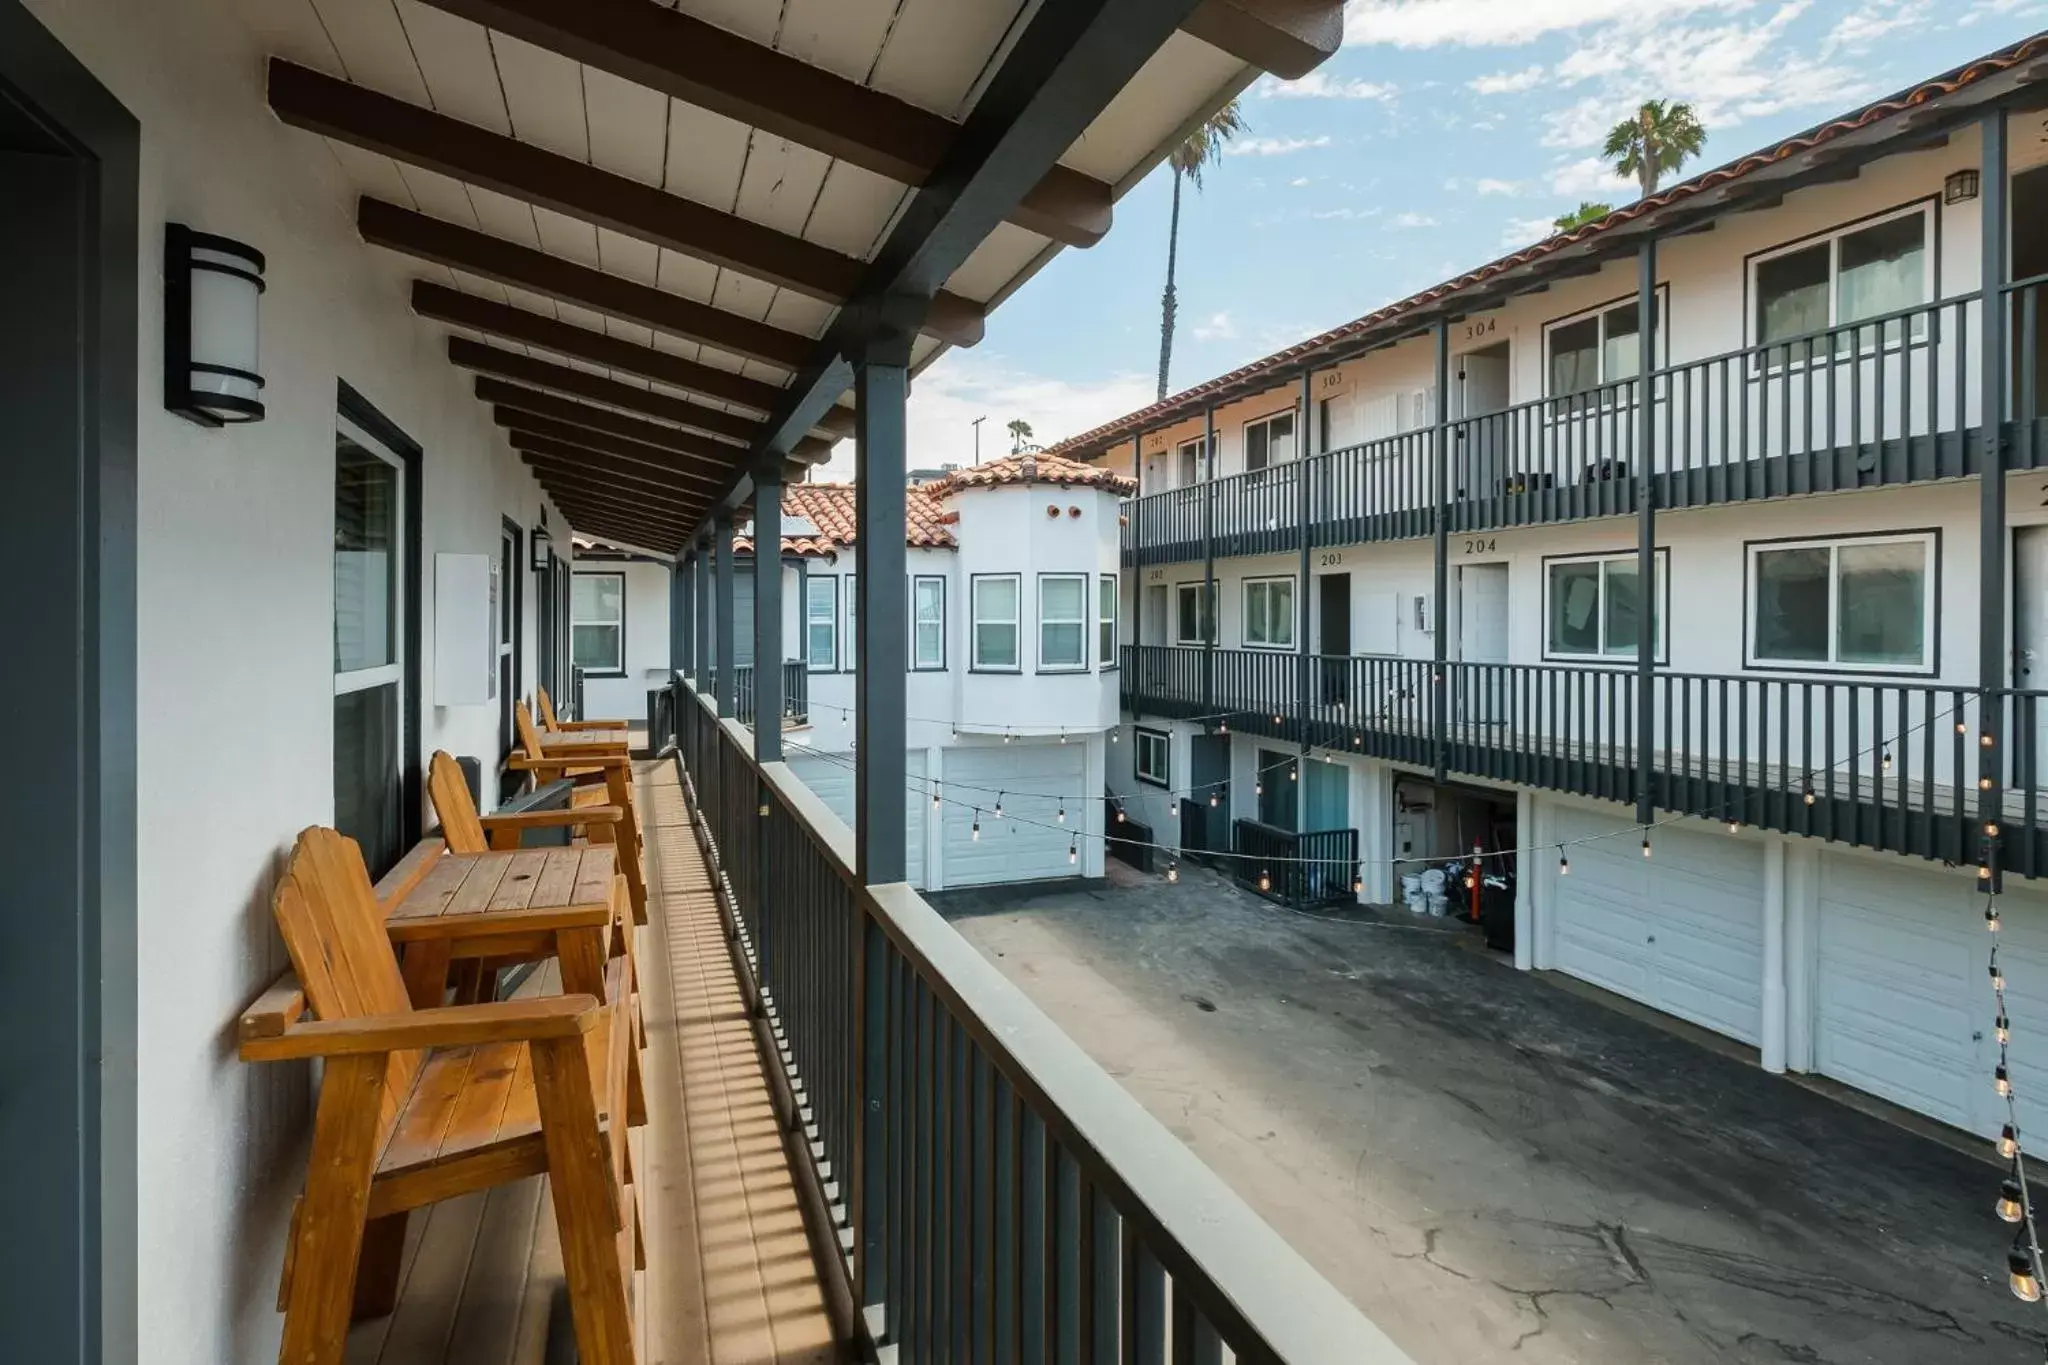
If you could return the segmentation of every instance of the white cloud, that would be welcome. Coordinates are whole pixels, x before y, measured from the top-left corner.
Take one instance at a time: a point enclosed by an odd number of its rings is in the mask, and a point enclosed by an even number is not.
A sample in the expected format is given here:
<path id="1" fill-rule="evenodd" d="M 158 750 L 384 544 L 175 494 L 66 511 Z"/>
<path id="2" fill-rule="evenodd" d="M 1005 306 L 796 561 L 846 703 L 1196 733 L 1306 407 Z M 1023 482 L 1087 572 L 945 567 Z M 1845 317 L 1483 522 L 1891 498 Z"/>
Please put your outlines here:
<path id="1" fill-rule="evenodd" d="M 1343 207 L 1312 212 L 1309 216 L 1313 220 L 1359 221 L 1379 216 L 1383 210 L 1376 206 L 1363 209 Z"/>
<path id="2" fill-rule="evenodd" d="M 1480 76 L 1467 83 L 1469 88 L 1482 95 L 1492 95 L 1525 92 L 1541 84 L 1547 71 L 1538 63 L 1516 72 L 1500 72 Z"/>
<path id="3" fill-rule="evenodd" d="M 1828 33 L 1822 50 L 1829 54 L 1842 50 L 1860 52 L 1888 34 L 1914 26 L 1929 17 L 1929 0 L 1868 0 L 1843 16 Z"/>
<path id="4" fill-rule="evenodd" d="M 1418 229 L 1439 226 L 1438 220 L 1425 214 L 1411 211 L 1401 213 L 1389 219 L 1387 225 L 1390 230 L 1401 229 Z"/>
<path id="5" fill-rule="evenodd" d="M 1347 7 L 1345 42 L 1359 44 L 1389 44 L 1413 49 L 1443 45 L 1486 46 L 1515 46 L 1549 33 L 1568 31 L 1598 24 L 1624 23 L 1651 33 L 1673 19 L 1708 10 L 1734 11 L 1749 7 L 1756 0 L 1352 0 Z"/>
<path id="6" fill-rule="evenodd" d="M 1299 188 L 1308 186 L 1311 182 L 1310 177 L 1295 177 L 1288 182 L 1290 187 Z"/>
<path id="7" fill-rule="evenodd" d="M 1381 84 L 1358 79 L 1341 79 L 1321 70 L 1316 70 L 1297 80 L 1288 82 L 1269 76 L 1260 80 L 1256 91 L 1261 98 L 1306 98 L 1386 101 L 1396 96 L 1397 88 L 1390 84 Z"/>
<path id="8" fill-rule="evenodd" d="M 1238 334 L 1236 326 L 1227 311 L 1220 311 L 1210 316 L 1206 321 L 1196 323 L 1190 329 L 1190 335 L 1197 341 L 1226 340 L 1235 339 Z"/>
<path id="9" fill-rule="evenodd" d="M 1504 250 L 1514 250 L 1530 245 L 1554 234 L 1555 230 L 1554 219 L 1546 217 L 1512 218 L 1503 229 L 1501 245 Z"/>
<path id="10" fill-rule="evenodd" d="M 1327 134 L 1312 138 L 1272 138 L 1254 137 L 1231 141 L 1225 144 L 1225 155 L 1234 156 L 1252 155 L 1259 156 L 1283 155 L 1307 149 L 1329 146 L 1332 140 Z"/>
<path id="11" fill-rule="evenodd" d="M 1514 196 L 1520 193 L 1522 188 L 1520 183 L 1490 178 L 1481 178 L 1474 182 L 1474 188 L 1481 196 Z"/>
<path id="12" fill-rule="evenodd" d="M 1639 188 L 1633 180 L 1617 175 L 1609 163 L 1598 157 L 1587 157 L 1579 160 L 1561 164 L 1552 171 L 1550 187 L 1554 194 L 1574 200 L 1585 198 L 1604 200 L 1633 197 Z"/>

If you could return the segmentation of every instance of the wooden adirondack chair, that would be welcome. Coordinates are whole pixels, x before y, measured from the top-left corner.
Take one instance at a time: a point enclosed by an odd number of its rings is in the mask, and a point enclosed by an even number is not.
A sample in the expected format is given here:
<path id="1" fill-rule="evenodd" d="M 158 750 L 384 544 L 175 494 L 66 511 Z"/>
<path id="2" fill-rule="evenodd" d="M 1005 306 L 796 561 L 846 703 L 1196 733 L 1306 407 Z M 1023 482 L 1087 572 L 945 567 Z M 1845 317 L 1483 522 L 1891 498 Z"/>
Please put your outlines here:
<path id="1" fill-rule="evenodd" d="M 446 752 L 437 750 L 429 760 L 428 789 L 448 852 L 468 854 L 517 849 L 524 830 L 583 826 L 591 843 L 612 844 L 623 812 L 611 806 L 521 812 L 507 815 L 480 816 L 458 762 Z M 629 989 L 638 991 L 633 925 L 614 924 L 609 954 L 626 958 Z M 498 967 L 517 964 L 525 958 L 511 957 L 479 960 L 479 982 L 492 980 Z M 636 1043 L 645 1046 L 644 1026 L 636 1002 L 632 1011 Z M 639 1095 L 636 1054 L 634 1094 Z"/>
<path id="2" fill-rule="evenodd" d="M 408 1210 L 542 1173 L 549 1177 L 581 1360 L 587 1365 L 631 1365 L 635 1358 L 628 1287 L 642 1248 L 624 1124 L 630 1030 L 617 1025 L 618 1008 L 579 994 L 430 1009 L 412 1007 L 357 843 L 330 828 L 302 832 L 272 905 L 294 967 L 241 1017 L 240 1054 L 249 1061 L 323 1059 L 324 1067 L 304 1191 L 294 1206 L 279 1299 L 286 1318 L 279 1359 L 292 1365 L 342 1365 L 351 1315 L 390 1311 Z M 623 987 L 623 959 L 613 969 Z"/>
<path id="3" fill-rule="evenodd" d="M 563 721 L 559 719 L 552 699 L 546 687 L 536 687 L 536 702 L 540 720 L 544 728 L 551 732 L 568 732 L 627 728 L 617 722 L 592 720 Z"/>
<path id="4" fill-rule="evenodd" d="M 568 753 L 550 752 L 523 700 L 514 703 L 515 724 L 522 750 L 507 757 L 506 766 L 531 772 L 536 782 L 545 783 L 568 777 L 580 788 L 572 799 L 572 809 L 592 809 L 605 804 L 620 810 L 614 841 L 618 845 L 620 870 L 627 878 L 636 924 L 647 924 L 646 890 L 640 832 L 632 800 L 632 760 L 623 747 Z"/>

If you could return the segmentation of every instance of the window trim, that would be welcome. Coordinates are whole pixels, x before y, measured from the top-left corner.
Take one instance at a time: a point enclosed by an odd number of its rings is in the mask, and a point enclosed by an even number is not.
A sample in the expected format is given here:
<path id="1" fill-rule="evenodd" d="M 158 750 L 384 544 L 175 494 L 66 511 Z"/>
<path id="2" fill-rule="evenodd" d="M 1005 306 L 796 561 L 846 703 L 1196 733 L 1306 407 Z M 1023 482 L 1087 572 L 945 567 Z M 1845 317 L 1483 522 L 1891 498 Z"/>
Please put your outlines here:
<path id="1" fill-rule="evenodd" d="M 1181 616 L 1179 602 L 1182 591 L 1192 589 L 1198 593 L 1197 620 L 1199 625 L 1200 610 L 1199 593 L 1202 587 L 1202 580 L 1177 581 L 1172 585 L 1171 606 L 1172 635 L 1174 647 L 1201 647 L 1213 642 L 1198 638 L 1186 638 L 1180 634 Z M 1220 581 L 1213 579 L 1209 581 L 1211 614 L 1209 624 L 1212 636 L 1217 633 L 1217 610 Z"/>
<path id="2" fill-rule="evenodd" d="M 1118 668 L 1121 620 L 1121 578 L 1120 574 L 1098 573 L 1096 607 L 1098 670 L 1106 671 Z M 1112 613 L 1105 619 L 1102 614 L 1103 590 L 1106 586 L 1111 588 Z M 1106 625 L 1109 631 L 1105 647 L 1103 629 Z"/>
<path id="3" fill-rule="evenodd" d="M 910 672 L 943 672 L 947 670 L 948 657 L 947 622 L 947 576 L 939 574 L 912 574 L 910 580 L 909 616 L 910 620 Z M 939 640 L 938 661 L 934 663 L 920 663 L 918 657 L 917 637 L 919 624 L 917 618 L 917 587 L 926 582 L 937 584 L 939 613 L 937 625 Z"/>
<path id="4" fill-rule="evenodd" d="M 1199 486 L 1211 473 L 1208 452 L 1204 449 L 1196 455 L 1195 468 L 1195 478 L 1190 482 L 1180 482 L 1181 458 L 1191 447 L 1206 447 L 1207 435 L 1198 435 L 1175 442 L 1173 447 L 1175 488 L 1187 488 Z"/>
<path id="5" fill-rule="evenodd" d="M 1141 783 L 1171 790 L 1171 738 L 1168 732 L 1152 728 L 1133 726 L 1133 772 L 1135 780 Z M 1162 768 L 1156 776 L 1145 772 L 1143 757 L 1148 741 L 1157 741 L 1162 758 Z"/>
<path id="6" fill-rule="evenodd" d="M 1539 360 L 1542 378 L 1542 397 L 1553 405 L 1567 404 L 1627 381 L 1603 379 L 1592 388 L 1569 394 L 1553 394 L 1550 340 L 1553 331 L 1593 318 L 1602 318 L 1608 312 L 1624 304 L 1640 301 L 1640 290 L 1632 290 L 1627 293 L 1546 321 L 1539 330 Z M 1669 280 L 1656 284 L 1653 292 L 1658 323 L 1653 341 L 1655 369 L 1662 370 L 1670 367 L 1671 311 L 1671 286 Z M 1604 358 L 1605 339 L 1603 331 L 1601 353 Z M 1566 411 L 1557 415 L 1567 416 L 1576 415 Z"/>
<path id="7" fill-rule="evenodd" d="M 1541 633 L 1541 661 L 1578 665 L 1607 666 L 1622 669 L 1638 667 L 1638 659 L 1631 656 L 1558 652 L 1552 649 L 1550 635 L 1551 567 L 1555 564 L 1618 561 L 1633 561 L 1638 557 L 1635 549 L 1546 555 L 1540 559 Z M 1653 567 L 1660 586 L 1654 666 L 1669 666 L 1671 585 L 1670 554 L 1668 547 L 1658 546 L 1653 548 Z M 1604 628 L 1604 574 L 1600 613 Z"/>
<path id="8" fill-rule="evenodd" d="M 1747 540 L 1743 542 L 1742 658 L 1745 671 L 1824 675 L 1913 677 L 1936 676 L 1940 673 L 1942 533 L 1939 526 L 1856 532 L 1821 537 L 1803 536 Z M 1923 585 L 1923 624 L 1926 661 L 1921 665 L 1843 663 L 1832 659 L 1821 661 L 1785 661 L 1757 658 L 1753 630 L 1755 594 L 1761 583 L 1754 569 L 1759 551 L 1811 548 L 1836 548 L 1842 545 L 1871 541 L 1898 543 L 1918 541 L 1928 549 L 1928 568 Z M 1830 559 L 1828 643 L 1830 656 L 1837 651 L 1838 556 Z"/>
<path id="9" fill-rule="evenodd" d="M 1251 613 L 1249 603 L 1252 588 L 1256 585 L 1268 585 L 1284 581 L 1289 585 L 1291 594 L 1299 594 L 1299 586 L 1295 575 L 1289 574 L 1251 575 L 1241 580 L 1241 601 L 1240 634 L 1242 647 L 1248 650 L 1288 653 L 1297 652 L 1299 597 L 1293 595 L 1292 608 L 1287 620 L 1288 643 L 1256 642 L 1248 636 Z"/>
<path id="10" fill-rule="evenodd" d="M 836 638 L 836 647 L 839 658 L 839 671 L 853 673 L 857 671 L 857 589 L 858 573 L 851 571 L 843 575 L 844 587 L 840 594 L 839 615 L 839 628 Z"/>
<path id="11" fill-rule="evenodd" d="M 1832 247 L 1841 237 L 1918 211 L 1927 223 L 1927 297 L 1919 307 L 1932 308 L 1942 300 L 1941 284 L 1942 218 L 1939 193 L 1932 193 L 1749 253 L 1743 257 L 1743 324 L 1744 350 L 1752 352 L 1750 373 L 1782 371 L 1789 364 L 1795 368 L 1834 359 L 1833 351 L 1798 361 L 1780 360 L 1765 366 L 1764 350 L 1788 346 L 1797 339 L 1767 343 L 1760 340 L 1756 307 L 1757 302 L 1756 277 L 1760 264 L 1826 242 L 1831 244 L 1828 300 L 1830 320 L 1823 333 L 1845 325 L 1835 320 L 1838 304 L 1838 251 Z M 1909 334 L 1902 342 L 1920 345 L 1928 344 L 1928 337 L 1912 338 Z M 1887 341 L 1887 349 L 1903 343 Z"/>
<path id="12" fill-rule="evenodd" d="M 576 615 L 573 578 L 613 578 L 619 581 L 618 656 L 618 667 L 614 669 L 583 668 L 585 678 L 618 678 L 627 676 L 627 589 L 626 574 L 620 570 L 579 570 L 573 572 L 570 609 L 571 639 L 571 662 L 574 667 L 574 633 L 578 625 L 612 625 L 612 622 L 580 620 Z"/>
<path id="13" fill-rule="evenodd" d="M 1281 466 L 1294 464 L 1303 458 L 1302 425 L 1299 404 L 1291 403 L 1284 407 L 1274 409 L 1260 416 L 1246 419 L 1239 424 L 1240 463 L 1242 472 L 1248 475 L 1268 472 Z M 1270 459 L 1255 470 L 1248 462 L 1249 446 L 1248 433 L 1253 427 L 1265 425 L 1283 415 L 1290 416 L 1295 424 L 1294 440 L 1295 454 L 1287 460 L 1276 462 Z M 1270 451 L 1270 436 L 1267 445 Z"/>
<path id="14" fill-rule="evenodd" d="M 1022 597 L 1022 575 L 1018 572 L 970 574 L 969 673 L 1018 674 L 1023 673 L 1022 648 L 1022 627 L 1024 616 Z M 979 612 L 979 586 L 982 581 L 1007 580 L 1015 584 L 1017 589 L 1016 616 L 1006 621 L 990 621 L 989 624 L 1011 624 L 1017 629 L 1017 661 L 1010 665 L 986 665 L 981 662 L 979 647 L 981 619 Z"/>
<path id="15" fill-rule="evenodd" d="M 840 611 L 839 575 L 806 572 L 803 576 L 802 655 L 808 673 L 830 673 L 839 671 L 840 637 L 839 633 Z M 829 624 L 832 632 L 831 659 L 822 665 L 813 660 L 811 646 L 811 631 L 814 625 Z M 814 618 L 811 612 L 813 585 L 826 584 L 831 597 L 831 610 L 827 618 Z"/>
<path id="16" fill-rule="evenodd" d="M 1041 674 L 1081 673 L 1089 671 L 1089 634 L 1094 625 L 1094 613 L 1088 603 L 1092 575 L 1085 572 L 1041 572 L 1037 574 L 1036 599 L 1034 671 Z M 1080 612 L 1077 623 L 1080 628 L 1080 659 L 1074 663 L 1048 664 L 1045 660 L 1044 631 L 1047 624 L 1044 595 L 1047 584 L 1054 581 L 1078 581 L 1081 586 Z M 1077 622 L 1057 621 L 1051 624 L 1068 625 Z"/>

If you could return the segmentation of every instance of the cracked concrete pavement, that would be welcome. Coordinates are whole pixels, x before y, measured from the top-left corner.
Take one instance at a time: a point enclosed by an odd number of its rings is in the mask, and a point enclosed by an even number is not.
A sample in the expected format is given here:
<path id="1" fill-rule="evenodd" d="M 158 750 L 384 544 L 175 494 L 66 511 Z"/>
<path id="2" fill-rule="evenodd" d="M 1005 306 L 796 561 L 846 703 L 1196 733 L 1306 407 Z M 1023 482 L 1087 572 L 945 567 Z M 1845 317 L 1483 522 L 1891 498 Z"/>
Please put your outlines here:
<path id="1" fill-rule="evenodd" d="M 2048 1341 L 2048 1311 L 2014 1300 L 2003 1281 L 2010 1229 L 1995 1219 L 1996 1168 L 1510 966 L 1463 935 L 1391 915 L 1373 923 L 1298 917 L 1195 870 L 1174 886 L 1152 878 L 1095 890 L 941 898 L 956 926 L 1422 1365 L 1797 1362 L 1827 1365 L 2039 1364 Z"/>

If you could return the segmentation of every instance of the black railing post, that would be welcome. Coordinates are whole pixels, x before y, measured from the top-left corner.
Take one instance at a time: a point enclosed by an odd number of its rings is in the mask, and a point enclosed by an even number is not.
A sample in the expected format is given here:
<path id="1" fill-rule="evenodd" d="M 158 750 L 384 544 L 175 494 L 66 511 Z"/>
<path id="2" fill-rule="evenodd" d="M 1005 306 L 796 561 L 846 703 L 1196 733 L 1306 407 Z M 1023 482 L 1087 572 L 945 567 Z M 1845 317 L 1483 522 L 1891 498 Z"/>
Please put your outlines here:
<path id="1" fill-rule="evenodd" d="M 1130 522 L 1132 552 L 1131 557 L 1133 592 L 1130 638 L 1133 644 L 1142 644 L 1144 581 L 1142 553 L 1144 546 L 1144 501 L 1142 437 L 1141 433 L 1132 437 L 1134 493 L 1131 503 Z"/>
<path id="2" fill-rule="evenodd" d="M 1310 699 L 1312 656 L 1310 645 L 1311 557 L 1310 513 L 1310 428 L 1312 373 L 1305 368 L 1300 378 L 1296 440 L 1297 522 L 1298 567 L 1296 642 L 1298 657 L 1297 733 L 1304 761 L 1310 745 Z M 1302 826 L 1301 815 L 1306 809 L 1306 780 L 1297 781 L 1297 827 Z"/>
<path id="3" fill-rule="evenodd" d="M 687 652 L 689 639 L 688 610 L 690 604 L 687 587 L 687 579 L 690 562 L 686 546 L 679 549 L 670 571 L 670 592 L 669 615 L 670 642 L 668 665 L 671 676 L 687 667 Z"/>
<path id="4" fill-rule="evenodd" d="M 1980 367 L 1982 376 L 1980 412 L 1984 436 L 1980 478 L 1979 756 L 1978 760 L 1981 863 L 1991 874 L 1979 884 L 1987 893 L 2002 889 L 1998 838 L 1989 832 L 2001 824 L 2003 697 L 2009 659 L 2005 636 L 2008 543 L 2004 472 L 2005 390 L 2008 373 L 2006 315 L 1999 286 L 2006 277 L 2008 261 L 2007 226 L 2008 170 L 2007 111 L 1995 107 L 1981 117 Z"/>
<path id="5" fill-rule="evenodd" d="M 783 624 L 780 542 L 782 487 L 781 460 L 763 461 L 754 473 L 753 547 L 754 603 L 753 678 L 754 754 L 758 763 L 780 762 L 784 756 L 781 721 L 784 711 Z"/>
<path id="6" fill-rule="evenodd" d="M 715 572 L 714 619 L 715 696 L 718 715 L 723 718 L 735 716 L 737 690 L 737 669 L 735 665 L 735 581 L 732 550 L 734 517 L 727 508 L 716 515 L 713 523 Z"/>
<path id="7" fill-rule="evenodd" d="M 1198 594 L 1197 624 L 1203 635 L 1203 710 L 1205 717 L 1212 715 L 1214 708 L 1214 652 L 1221 605 L 1216 601 L 1214 535 L 1215 483 L 1218 464 L 1216 446 L 1215 411 L 1210 407 L 1205 409 L 1205 430 L 1201 472 L 1204 482 L 1203 579 Z"/>
<path id="8" fill-rule="evenodd" d="M 694 623 L 693 684 L 700 693 L 711 691 L 713 598 L 710 553 L 713 531 L 707 523 L 696 556 Z"/>
<path id="9" fill-rule="evenodd" d="M 1646 826 L 1652 822 L 1654 806 L 1653 777 L 1655 729 L 1654 676 L 1660 599 L 1655 571 L 1655 484 L 1654 475 L 1656 320 L 1655 316 L 1657 263 L 1655 237 L 1646 235 L 1638 249 L 1639 275 L 1638 281 L 1637 472 L 1638 594 L 1636 732 L 1634 738 L 1636 773 L 1635 791 L 1638 822 Z"/>
<path id="10" fill-rule="evenodd" d="M 1449 420 L 1449 321 L 1440 318 L 1434 326 L 1434 377 L 1433 446 L 1434 560 L 1432 612 L 1433 652 L 1431 723 L 1432 765 L 1436 781 L 1442 782 L 1447 774 L 1446 739 L 1448 720 L 1447 691 L 1448 657 L 1447 622 L 1448 572 L 1448 528 L 1451 494 Z"/>

